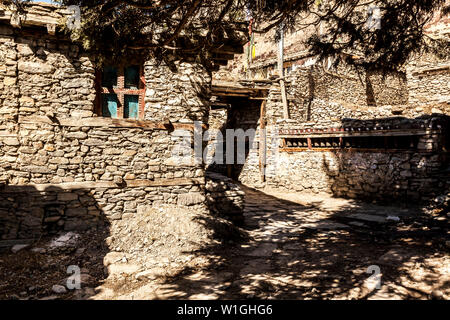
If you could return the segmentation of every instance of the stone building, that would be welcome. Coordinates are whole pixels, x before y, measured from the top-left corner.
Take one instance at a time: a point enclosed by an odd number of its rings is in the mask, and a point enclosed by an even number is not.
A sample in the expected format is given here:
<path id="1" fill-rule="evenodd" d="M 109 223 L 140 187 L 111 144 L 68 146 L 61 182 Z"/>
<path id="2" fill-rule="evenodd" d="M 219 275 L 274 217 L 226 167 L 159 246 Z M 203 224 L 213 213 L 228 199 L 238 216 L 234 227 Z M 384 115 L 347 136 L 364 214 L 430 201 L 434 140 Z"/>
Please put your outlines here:
<path id="1" fill-rule="evenodd" d="M 0 240 L 20 238 L 29 239 L 60 230 L 81 230 L 131 217 L 152 205 L 173 204 L 203 209 L 210 203 L 214 212 L 226 211 L 236 216 L 242 208 L 242 192 L 230 181 L 210 172 L 224 173 L 246 184 L 259 187 L 269 186 L 297 191 L 330 192 L 340 196 L 373 199 L 420 200 L 449 191 L 448 166 L 449 61 L 440 61 L 433 58 L 413 61 L 404 72 L 385 75 L 342 68 L 333 69 L 303 58 L 295 52 L 286 59 L 286 76 L 290 118 L 286 119 L 282 107 L 278 82 L 257 74 L 272 66 L 270 57 L 253 67 L 258 80 L 224 83 L 228 69 L 214 75 L 202 65 L 186 58 L 176 61 L 176 71 L 155 60 L 139 61 L 128 57 L 124 63 L 96 69 L 96 57 L 58 33 L 58 25 L 67 12 L 63 7 L 41 4 L 30 6 L 23 17 L 7 8 L 0 8 Z M 240 164 L 205 164 L 197 161 L 179 162 L 177 149 L 185 138 L 173 133 L 180 129 L 188 132 L 191 140 L 195 127 L 194 121 L 202 123 L 203 129 L 253 129 L 247 137 L 235 142 L 246 145 L 244 161 Z M 230 43 L 218 49 L 217 65 L 223 65 L 237 53 L 243 53 L 242 45 L 230 39 Z M 218 138 L 210 140 L 210 146 L 224 142 Z M 194 144 L 188 139 L 189 151 L 194 154 Z"/>
<path id="2" fill-rule="evenodd" d="M 239 57 L 228 68 L 214 75 L 223 88 L 217 95 L 217 110 L 224 104 L 228 113 L 222 120 L 222 129 L 235 128 L 251 129 L 247 136 L 248 146 L 245 163 L 214 168 L 246 184 L 258 187 L 270 187 L 307 192 L 324 192 L 339 196 L 384 201 L 419 202 L 450 191 L 449 164 L 450 62 L 431 55 L 416 57 L 398 72 L 385 73 L 362 70 L 342 65 L 335 67 L 331 61 L 320 62 L 304 53 L 302 42 L 304 37 L 300 32 L 286 35 L 284 68 L 289 115 L 284 114 L 281 93 L 277 71 L 277 44 L 266 35 L 256 38 L 256 53 L 251 64 L 245 66 L 248 61 L 247 55 Z M 427 27 L 428 36 L 450 38 L 449 16 L 437 13 L 435 18 Z M 248 80 L 238 80 L 240 74 L 245 74 Z"/>
<path id="3" fill-rule="evenodd" d="M 206 123 L 208 118 L 211 80 L 211 72 L 198 63 L 181 59 L 176 62 L 176 72 L 157 60 L 138 61 L 126 56 L 123 64 L 106 66 L 101 70 L 95 69 L 96 58 L 58 32 L 59 25 L 68 12 L 65 8 L 41 3 L 27 6 L 24 15 L 7 8 L 0 8 L 0 239 L 35 238 L 46 232 L 58 230 L 82 230 L 99 224 L 125 218 L 153 205 L 161 203 L 205 207 L 205 169 L 201 162 L 179 163 L 175 149 L 183 138 L 172 134 L 176 130 L 193 131 L 195 121 Z M 225 189 L 227 185 L 218 183 L 220 188 Z"/>

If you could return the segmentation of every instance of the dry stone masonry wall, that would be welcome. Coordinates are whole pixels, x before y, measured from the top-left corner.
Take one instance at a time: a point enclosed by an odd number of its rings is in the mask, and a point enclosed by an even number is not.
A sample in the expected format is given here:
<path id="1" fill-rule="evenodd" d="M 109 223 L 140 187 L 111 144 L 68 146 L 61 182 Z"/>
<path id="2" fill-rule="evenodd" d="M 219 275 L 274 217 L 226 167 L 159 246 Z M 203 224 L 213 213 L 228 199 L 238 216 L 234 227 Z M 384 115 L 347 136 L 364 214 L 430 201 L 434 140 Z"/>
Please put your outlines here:
<path id="1" fill-rule="evenodd" d="M 144 119 L 153 121 L 144 124 L 130 120 L 110 121 L 95 116 L 95 59 L 75 44 L 53 38 L 44 32 L 32 37 L 26 36 L 19 30 L 4 25 L 0 29 L 0 184 L 0 239 L 35 238 L 46 232 L 61 230 L 82 230 L 135 214 L 138 209 L 164 203 L 198 207 L 205 207 L 205 177 L 203 164 L 181 164 L 173 156 L 175 147 L 181 139 L 170 134 L 179 127 L 192 131 L 194 121 L 207 121 L 211 75 L 196 63 L 178 62 L 176 72 L 156 61 L 148 61 L 144 64 L 146 88 Z"/>
<path id="2" fill-rule="evenodd" d="M 246 158 L 246 162 L 239 171 L 239 180 L 246 184 L 260 187 L 264 186 L 307 192 L 325 192 L 340 196 L 385 201 L 421 201 L 443 193 L 450 188 L 448 173 L 449 160 L 448 153 L 448 115 L 450 111 L 448 102 L 447 83 L 448 70 L 440 68 L 446 62 L 438 61 L 433 64 L 428 63 L 427 68 L 438 68 L 440 73 L 421 80 L 412 79 L 412 74 L 421 73 L 421 69 L 408 69 L 407 76 L 400 74 L 374 74 L 358 76 L 358 81 L 353 73 L 332 74 L 324 71 L 322 67 L 301 68 L 291 71 L 287 78 L 287 88 L 290 116 L 289 120 L 283 120 L 283 108 L 279 86 L 275 84 L 271 86 L 267 99 L 265 118 L 267 134 L 265 143 L 268 147 L 265 183 L 261 179 L 261 169 L 258 146 L 251 148 Z M 394 130 L 394 135 L 407 136 L 418 134 L 416 148 L 409 150 L 396 150 L 392 147 L 374 148 L 361 146 L 357 148 L 336 150 L 326 145 L 327 140 L 322 140 L 323 148 L 288 149 L 281 146 L 284 137 L 297 138 L 322 138 L 350 136 L 354 133 L 369 132 L 368 136 L 392 136 Z M 234 108 L 238 110 L 236 127 L 245 127 L 249 122 L 249 114 L 254 115 L 253 124 L 257 136 L 255 140 L 259 143 L 259 114 L 248 104 L 238 102 Z M 425 93 L 426 87 L 430 87 L 429 100 Z M 370 91 L 367 87 L 370 78 Z"/>

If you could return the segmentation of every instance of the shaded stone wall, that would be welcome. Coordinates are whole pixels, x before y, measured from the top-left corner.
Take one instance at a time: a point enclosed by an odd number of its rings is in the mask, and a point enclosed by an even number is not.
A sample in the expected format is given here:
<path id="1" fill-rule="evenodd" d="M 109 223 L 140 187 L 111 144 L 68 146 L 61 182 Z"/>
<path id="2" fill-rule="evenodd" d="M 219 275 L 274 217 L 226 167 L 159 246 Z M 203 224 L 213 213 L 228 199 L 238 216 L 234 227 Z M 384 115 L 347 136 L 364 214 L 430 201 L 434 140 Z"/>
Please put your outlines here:
<path id="1" fill-rule="evenodd" d="M 156 61 L 148 61 L 144 64 L 146 88 L 145 103 L 145 122 L 129 120 L 112 120 L 95 116 L 95 78 L 94 59 L 76 45 L 38 33 L 32 37 L 24 36 L 21 32 L 2 26 L 0 37 L 0 84 L 2 88 L 0 95 L 0 184 L 0 239 L 27 238 L 36 237 L 49 230 L 82 230 L 105 221 L 114 221 L 136 213 L 138 208 L 163 203 L 205 207 L 204 184 L 204 168 L 202 164 L 180 163 L 176 157 L 176 148 L 182 138 L 171 134 L 178 128 L 193 131 L 193 121 L 206 121 L 209 109 L 210 74 L 195 63 L 177 62 L 177 70 L 172 70 Z"/>

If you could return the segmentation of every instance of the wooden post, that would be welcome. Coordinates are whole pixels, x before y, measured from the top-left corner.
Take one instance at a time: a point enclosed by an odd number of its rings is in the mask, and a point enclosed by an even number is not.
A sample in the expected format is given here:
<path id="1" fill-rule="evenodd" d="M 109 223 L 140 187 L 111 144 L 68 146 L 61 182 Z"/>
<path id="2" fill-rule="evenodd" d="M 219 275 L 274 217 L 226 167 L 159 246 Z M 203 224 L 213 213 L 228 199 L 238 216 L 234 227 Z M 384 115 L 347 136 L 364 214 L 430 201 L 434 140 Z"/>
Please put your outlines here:
<path id="1" fill-rule="evenodd" d="M 261 182 L 265 182 L 265 178 L 266 162 L 266 130 L 265 119 L 266 105 L 267 101 L 265 100 L 264 100 L 261 105 L 260 113 L 260 117 L 259 148 L 259 162 Z"/>
<path id="2" fill-rule="evenodd" d="M 278 51 L 278 68 L 280 79 L 280 88 L 282 97 L 283 109 L 283 115 L 285 119 L 289 119 L 290 118 L 287 100 L 285 84 L 284 79 L 284 36 L 283 25 L 281 25 L 279 30 L 280 34 L 279 46 Z"/>

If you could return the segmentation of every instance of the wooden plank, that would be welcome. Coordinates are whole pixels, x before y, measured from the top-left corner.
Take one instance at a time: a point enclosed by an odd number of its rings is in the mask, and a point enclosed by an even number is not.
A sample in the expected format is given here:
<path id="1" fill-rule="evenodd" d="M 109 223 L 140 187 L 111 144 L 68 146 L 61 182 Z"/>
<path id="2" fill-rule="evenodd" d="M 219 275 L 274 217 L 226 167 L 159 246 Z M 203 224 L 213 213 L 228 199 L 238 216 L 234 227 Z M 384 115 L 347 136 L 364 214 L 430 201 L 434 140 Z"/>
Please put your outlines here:
<path id="1" fill-rule="evenodd" d="M 248 98 L 249 96 L 248 94 L 244 94 L 230 93 L 223 92 L 221 93 L 214 93 L 215 96 L 228 97 L 241 97 Z"/>
<path id="2" fill-rule="evenodd" d="M 227 92 L 238 93 L 245 93 L 249 94 L 254 92 L 257 90 L 250 88 L 239 87 L 229 86 L 221 86 L 213 85 L 212 88 L 213 93 L 220 92 L 224 92 L 229 93 Z"/>
<path id="3" fill-rule="evenodd" d="M 123 128 L 140 128 L 146 130 L 167 130 L 180 129 L 193 130 L 195 125 L 188 123 L 167 123 L 145 120 L 123 119 L 118 119 L 103 117 L 93 117 L 77 119 L 73 118 L 50 118 L 46 116 L 20 116 L 18 122 L 21 124 L 43 124 L 41 123 L 47 124 L 74 127 L 100 127 Z M 206 128 L 205 123 L 202 128 Z"/>
<path id="4" fill-rule="evenodd" d="M 88 181 L 86 182 L 74 182 L 54 184 L 38 184 L 16 185 L 7 185 L 1 190 L 6 193 L 10 192 L 14 193 L 21 192 L 31 192 L 58 191 L 72 190 L 83 189 L 109 188 L 117 188 L 119 187 L 116 183 L 108 181 L 100 181 L 93 182 Z"/>
<path id="5" fill-rule="evenodd" d="M 204 178 L 179 178 L 175 179 L 171 179 L 149 180 L 126 180 L 126 187 L 142 187 L 163 186 L 175 186 L 198 185 L 202 185 L 206 182 Z"/>
<path id="6" fill-rule="evenodd" d="M 7 185 L 2 188 L 2 192 L 8 193 L 9 192 L 13 193 L 24 192 L 31 192 L 66 191 L 84 189 L 95 189 L 104 188 L 108 189 L 112 188 L 143 187 L 166 186 L 175 186 L 198 185 L 202 185 L 206 182 L 204 178 L 177 178 L 175 179 L 142 180 L 125 180 L 124 185 L 118 185 L 117 183 L 109 181 L 97 181 L 73 182 L 54 184 L 39 184 L 17 185 Z"/>

